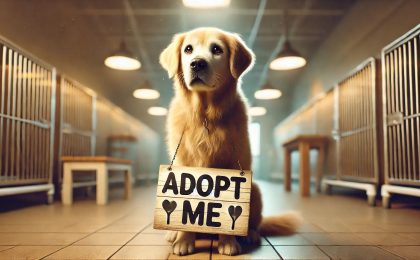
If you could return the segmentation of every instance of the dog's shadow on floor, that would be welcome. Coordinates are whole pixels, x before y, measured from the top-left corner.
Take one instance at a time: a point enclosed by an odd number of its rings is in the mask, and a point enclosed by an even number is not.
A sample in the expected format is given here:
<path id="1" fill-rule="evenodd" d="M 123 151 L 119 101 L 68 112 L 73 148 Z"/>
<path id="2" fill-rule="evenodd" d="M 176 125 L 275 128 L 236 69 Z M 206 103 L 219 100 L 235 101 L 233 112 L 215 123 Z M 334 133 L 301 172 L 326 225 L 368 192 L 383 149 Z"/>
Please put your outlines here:
<path id="1" fill-rule="evenodd" d="M 242 244 L 241 242 L 242 250 L 242 251 L 240 255 L 250 254 L 257 250 L 260 246 L 261 248 L 261 244 Z"/>

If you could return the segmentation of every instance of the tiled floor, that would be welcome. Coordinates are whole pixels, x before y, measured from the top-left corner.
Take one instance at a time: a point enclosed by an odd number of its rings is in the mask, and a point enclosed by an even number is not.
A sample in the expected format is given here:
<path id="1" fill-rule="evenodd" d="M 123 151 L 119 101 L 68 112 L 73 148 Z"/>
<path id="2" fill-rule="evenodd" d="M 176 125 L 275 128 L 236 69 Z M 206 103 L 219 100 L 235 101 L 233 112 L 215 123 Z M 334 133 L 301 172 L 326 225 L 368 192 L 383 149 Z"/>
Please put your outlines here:
<path id="1" fill-rule="evenodd" d="M 390 210 L 369 207 L 363 198 L 352 193 L 341 193 L 330 196 L 315 193 L 311 198 L 300 198 L 297 192 L 285 193 L 281 184 L 265 182 L 259 182 L 263 192 L 265 204 L 264 215 L 270 215 L 293 209 L 301 212 L 305 220 L 298 233 L 292 236 L 274 237 L 265 237 L 260 246 L 244 248 L 243 255 L 232 257 L 222 256 L 217 253 L 217 241 L 198 240 L 196 244 L 196 253 L 181 259 L 379 259 L 420 259 L 420 209 L 414 204 L 410 205 L 402 204 Z M 151 226 L 154 203 L 155 187 L 139 187 L 135 189 L 133 199 L 129 201 L 122 200 L 122 189 L 113 189 L 109 206 L 96 206 L 94 198 L 75 199 L 75 205 L 64 207 L 58 202 L 51 206 L 43 205 L 20 207 L 13 210 L 3 210 L 0 214 L 0 259 L 175 259 L 180 258 L 171 254 L 171 248 L 164 239 L 164 231 L 154 230 Z"/>

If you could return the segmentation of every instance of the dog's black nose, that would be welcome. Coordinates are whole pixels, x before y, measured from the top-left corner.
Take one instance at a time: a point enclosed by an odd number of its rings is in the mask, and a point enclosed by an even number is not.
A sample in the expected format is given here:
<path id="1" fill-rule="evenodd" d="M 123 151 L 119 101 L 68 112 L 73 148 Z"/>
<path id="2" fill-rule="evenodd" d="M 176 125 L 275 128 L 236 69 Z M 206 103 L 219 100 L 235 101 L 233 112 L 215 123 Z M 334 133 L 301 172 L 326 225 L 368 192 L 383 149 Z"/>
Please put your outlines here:
<path id="1" fill-rule="evenodd" d="M 198 72 L 203 70 L 207 68 L 207 62 L 203 59 L 195 59 L 191 62 L 190 66 L 191 68 L 194 72 Z"/>

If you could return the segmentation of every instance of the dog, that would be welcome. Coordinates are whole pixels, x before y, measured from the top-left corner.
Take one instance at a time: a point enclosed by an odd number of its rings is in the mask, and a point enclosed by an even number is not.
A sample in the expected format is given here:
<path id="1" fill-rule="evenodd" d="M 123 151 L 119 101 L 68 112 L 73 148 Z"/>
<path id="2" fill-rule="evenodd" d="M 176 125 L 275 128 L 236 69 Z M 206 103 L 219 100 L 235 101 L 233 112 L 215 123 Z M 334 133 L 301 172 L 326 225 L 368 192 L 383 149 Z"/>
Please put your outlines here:
<path id="1" fill-rule="evenodd" d="M 251 154 L 248 130 L 247 102 L 241 89 L 241 77 L 253 67 L 255 60 L 255 55 L 237 34 L 226 32 L 216 28 L 198 28 L 191 31 L 175 35 L 168 47 L 164 49 L 160 56 L 160 64 L 168 73 L 169 78 L 173 78 L 175 94 L 170 105 L 166 124 L 168 152 L 171 157 L 178 150 L 174 165 L 197 167 L 205 167 L 231 169 L 251 169 Z M 258 187 L 253 183 L 251 192 L 249 230 L 246 240 L 250 243 L 258 243 L 261 235 L 282 235 L 295 233 L 301 217 L 296 213 L 288 213 L 267 218 L 262 218 L 262 204 L 261 195 Z M 165 238 L 172 243 L 173 253 L 177 255 L 184 255 L 194 253 L 196 234 L 191 232 L 170 231 Z M 236 255 L 241 253 L 241 246 L 234 235 L 219 235 L 218 250 L 220 254 L 229 255 Z"/>

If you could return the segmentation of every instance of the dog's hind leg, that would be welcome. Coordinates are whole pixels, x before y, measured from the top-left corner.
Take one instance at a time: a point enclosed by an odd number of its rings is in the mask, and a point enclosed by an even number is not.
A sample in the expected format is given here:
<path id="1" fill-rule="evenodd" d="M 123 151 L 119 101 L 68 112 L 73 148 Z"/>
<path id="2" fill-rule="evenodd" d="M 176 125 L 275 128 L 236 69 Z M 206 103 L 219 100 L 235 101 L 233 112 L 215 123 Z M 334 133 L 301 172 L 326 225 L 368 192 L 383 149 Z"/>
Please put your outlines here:
<path id="1" fill-rule="evenodd" d="M 249 244 L 258 244 L 261 242 L 261 238 L 259 233 L 259 229 L 262 219 L 262 207 L 263 205 L 261 193 L 258 186 L 254 183 L 252 183 L 251 197 L 250 204 L 250 213 L 249 226 L 248 235 L 241 240 L 242 241 Z"/>

